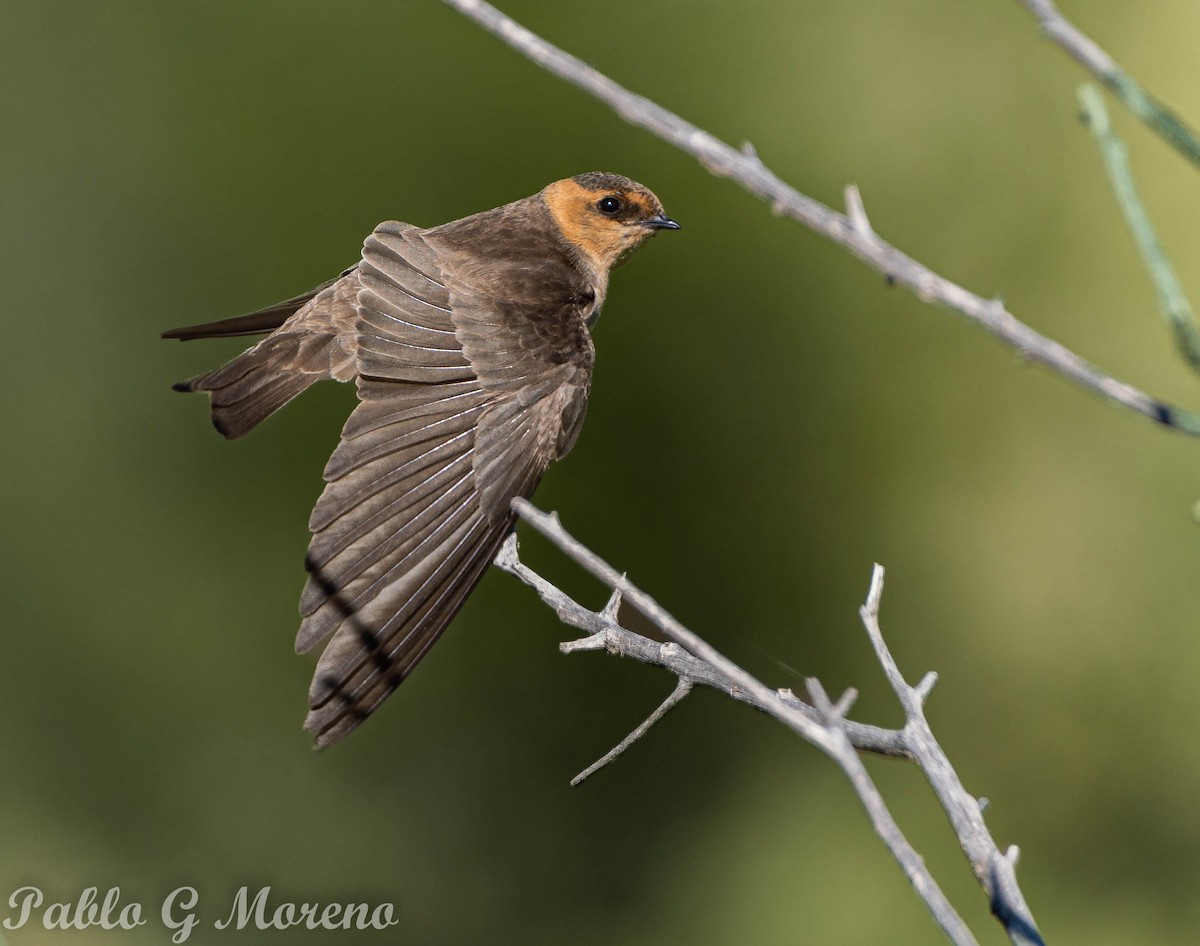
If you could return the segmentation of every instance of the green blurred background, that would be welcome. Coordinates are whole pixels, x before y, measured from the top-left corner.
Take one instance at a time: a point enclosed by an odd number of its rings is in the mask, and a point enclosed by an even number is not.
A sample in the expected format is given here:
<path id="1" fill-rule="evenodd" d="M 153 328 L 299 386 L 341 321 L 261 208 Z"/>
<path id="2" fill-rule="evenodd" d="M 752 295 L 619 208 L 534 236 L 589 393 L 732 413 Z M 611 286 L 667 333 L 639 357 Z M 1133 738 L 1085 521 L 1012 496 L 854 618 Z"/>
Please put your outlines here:
<path id="1" fill-rule="evenodd" d="M 987 818 L 1000 844 L 1020 843 L 1023 887 L 1051 943 L 1180 944 L 1200 934 L 1200 749 L 1191 735 L 1200 719 L 1200 534 L 1188 511 L 1200 493 L 1200 445 L 1110 408 L 898 289 L 835 248 L 528 63 L 435 0 L 173 4 L 0 1 L 0 252 L 6 312 L 0 370 L 5 451 L 0 582 L 7 610 L 0 663 L 0 901 L 23 882 L 65 899 L 94 884 L 144 903 L 151 922 L 135 934 L 9 932 L 10 944 L 165 942 L 156 906 L 175 885 L 198 887 L 203 921 L 190 943 L 281 941 L 277 933 L 213 931 L 238 886 L 271 884 L 277 900 L 392 900 L 403 923 L 386 934 L 291 933 L 288 942 L 374 941 L 412 944 L 921 943 L 942 941 L 830 762 L 770 721 L 711 693 L 696 694 L 615 765 L 575 790 L 567 780 L 617 741 L 672 688 L 664 673 L 595 654 L 558 655 L 568 631 L 517 580 L 493 571 L 433 655 L 376 718 L 335 750 L 315 755 L 300 728 L 313 661 L 292 654 L 308 512 L 354 392 L 325 384 L 237 444 L 210 429 L 202 399 L 173 396 L 168 386 L 236 353 L 239 344 L 160 342 L 161 329 L 243 312 L 310 287 L 353 262 L 363 236 L 382 218 L 431 225 L 529 194 L 550 180 L 593 168 L 624 172 L 651 186 L 686 229 L 656 241 L 617 275 L 597 331 L 598 367 L 585 434 L 536 499 L 710 641 L 774 685 L 801 685 L 779 663 L 863 694 L 854 715 L 890 726 L 901 718 L 855 618 L 875 560 L 889 567 L 883 628 L 907 673 L 941 672 L 929 716 L 968 788 L 993 800 Z M 844 183 L 858 182 L 877 231 L 910 254 L 981 294 L 1002 294 L 1017 315 L 1119 376 L 1165 398 L 1200 405 L 1195 379 L 1177 358 L 1074 101 L 1082 74 L 1012 0 L 511 3 L 504 8 L 530 27 L 728 141 L 752 140 L 768 166 L 807 193 L 839 206 Z M 1073 2 L 1064 10 L 1182 115 L 1200 118 L 1194 56 L 1200 6 L 1183 0 Z M 1200 176 L 1117 107 L 1140 187 L 1183 280 L 1200 298 Z M 985 944 L 1004 941 L 919 773 L 900 763 L 870 760 L 894 812 Z M 597 607 L 605 594 L 533 535 L 524 536 L 527 560 Z"/>

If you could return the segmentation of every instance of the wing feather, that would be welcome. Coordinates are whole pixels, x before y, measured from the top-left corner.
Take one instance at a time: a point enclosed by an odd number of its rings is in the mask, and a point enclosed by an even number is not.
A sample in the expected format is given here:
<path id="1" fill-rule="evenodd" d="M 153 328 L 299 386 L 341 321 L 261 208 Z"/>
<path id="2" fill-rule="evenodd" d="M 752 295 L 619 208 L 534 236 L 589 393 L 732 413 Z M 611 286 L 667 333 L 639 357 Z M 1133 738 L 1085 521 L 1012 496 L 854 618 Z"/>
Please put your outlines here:
<path id="1" fill-rule="evenodd" d="M 390 555 L 421 539 L 442 520 L 456 503 L 470 501 L 473 488 L 468 476 L 470 469 L 468 461 L 448 465 L 385 505 L 372 516 L 341 533 L 322 532 L 309 547 L 311 560 L 321 562 L 325 581 L 341 592 L 353 587 L 353 583 L 361 584 L 367 572 L 386 554 Z M 312 608 L 302 596 L 301 614 L 311 613 Z"/>
<path id="2" fill-rule="evenodd" d="M 348 516 L 360 519 L 390 501 L 389 495 L 412 481 L 413 477 L 424 475 L 430 468 L 451 464 L 472 448 L 473 431 L 465 430 L 449 438 L 413 444 L 407 448 L 376 461 L 359 475 L 343 476 L 331 481 L 314 508 L 309 527 L 313 532 L 323 532 L 336 522 Z"/>
<path id="3" fill-rule="evenodd" d="M 374 669 L 357 679 L 342 681 L 333 675 L 336 698 L 329 698 L 311 710 L 305 724 L 306 729 L 316 733 L 316 748 L 323 748 L 340 740 L 374 712 L 398 686 L 434 644 L 480 579 L 495 555 L 507 531 L 485 530 L 480 522 L 477 527 L 467 554 L 455 570 L 447 574 L 425 599 L 422 610 L 410 616 L 408 631 L 397 646 L 373 662 Z M 344 688 L 352 683 L 355 687 L 350 696 Z"/>
<path id="4" fill-rule="evenodd" d="M 393 616 L 387 598 L 403 598 L 415 592 L 411 578 L 421 573 L 424 564 L 435 562 L 447 538 L 460 528 L 465 520 L 478 514 L 471 500 L 470 491 L 460 487 L 440 497 L 437 503 L 424 508 L 419 518 L 408 524 L 405 534 L 388 537 L 380 541 L 386 546 L 369 567 L 363 568 L 356 562 L 350 563 L 353 568 L 339 570 L 337 562 L 331 566 L 332 576 L 323 567 L 309 578 L 318 580 L 309 586 L 321 593 L 306 603 L 311 612 L 303 620 L 297 649 L 307 649 L 339 629 L 348 613 L 354 614 L 359 621 L 379 629 L 376 633 L 382 639 L 383 625 Z M 350 580 L 339 585 L 339 579 L 349 574 Z"/>
<path id="5" fill-rule="evenodd" d="M 403 578 L 384 587 L 368 605 L 355 611 L 355 615 L 370 632 L 369 637 L 339 632 L 319 659 L 309 696 L 311 708 L 318 709 L 338 693 L 351 695 L 364 680 L 376 673 L 387 675 L 393 668 L 396 655 L 410 635 L 418 630 L 417 621 L 434 613 L 432 595 L 448 575 L 455 573 L 478 535 L 487 528 L 478 512 L 465 510 L 453 520 L 452 528 L 437 531 L 430 553 L 405 570 Z M 384 654 L 390 661 L 382 666 L 374 659 L 377 654 Z M 331 679 L 337 679 L 337 685 L 331 685 Z M 445 615 L 445 624 L 452 615 Z"/>

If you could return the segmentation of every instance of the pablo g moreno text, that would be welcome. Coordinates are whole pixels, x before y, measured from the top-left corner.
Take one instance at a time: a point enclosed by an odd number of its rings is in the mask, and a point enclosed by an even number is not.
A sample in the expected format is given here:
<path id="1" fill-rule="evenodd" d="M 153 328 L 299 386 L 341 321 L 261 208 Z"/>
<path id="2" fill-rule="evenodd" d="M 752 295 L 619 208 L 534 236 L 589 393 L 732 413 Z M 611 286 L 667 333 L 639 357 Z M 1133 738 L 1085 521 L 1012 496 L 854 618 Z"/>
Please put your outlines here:
<path id="1" fill-rule="evenodd" d="M 300 927 L 329 930 L 370 929 L 382 930 L 398 924 L 394 904 L 290 902 L 270 902 L 271 887 L 262 887 L 252 894 L 247 886 L 237 890 L 227 911 L 211 923 L 217 930 L 257 928 L 261 930 Z M 86 887 L 75 901 L 49 901 L 37 886 L 24 886 L 14 890 L 7 900 L 12 913 L 4 918 L 1 925 L 7 930 L 15 930 L 39 921 L 45 929 L 82 930 L 90 928 L 131 930 L 147 924 L 146 911 L 140 902 L 121 903 L 120 887 L 113 887 L 101 896 L 97 887 Z M 175 889 L 164 899 L 156 917 L 166 929 L 173 931 L 172 942 L 178 944 L 186 942 L 194 928 L 202 922 L 197 910 L 200 898 L 196 888 L 184 886 Z"/>

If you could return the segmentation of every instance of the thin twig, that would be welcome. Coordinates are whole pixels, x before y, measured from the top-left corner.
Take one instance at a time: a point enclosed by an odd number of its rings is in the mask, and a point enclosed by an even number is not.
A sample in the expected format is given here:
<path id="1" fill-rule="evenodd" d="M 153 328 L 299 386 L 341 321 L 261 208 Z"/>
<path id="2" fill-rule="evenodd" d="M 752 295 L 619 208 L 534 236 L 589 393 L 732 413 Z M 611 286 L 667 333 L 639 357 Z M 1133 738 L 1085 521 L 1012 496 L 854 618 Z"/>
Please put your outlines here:
<path id="1" fill-rule="evenodd" d="M 1165 403 L 1104 372 L 1075 353 L 1016 319 L 999 300 L 987 300 L 940 276 L 871 232 L 864 232 L 855 221 L 786 184 L 763 164 L 752 147 L 734 148 L 650 100 L 629 91 L 584 62 L 545 41 L 483 0 L 443 0 L 541 67 L 601 100 L 627 121 L 646 130 L 698 159 L 714 175 L 731 179 L 768 203 L 775 213 L 795 219 L 844 248 L 895 283 L 912 290 L 921 300 L 954 310 L 1022 354 L 1027 360 L 1041 363 L 1084 388 L 1179 432 L 1200 437 L 1200 415 Z M 857 220 L 866 220 L 860 201 L 854 210 Z"/>
<path id="2" fill-rule="evenodd" d="M 1100 92 L 1095 86 L 1084 84 L 1078 91 L 1083 119 L 1095 138 L 1118 203 L 1155 286 L 1161 310 L 1173 332 L 1178 347 L 1183 357 L 1194 370 L 1200 372 L 1200 328 L 1180 282 L 1159 241 L 1151 221 L 1138 196 L 1131 173 L 1126 146 L 1114 133 Z"/>
<path id="3" fill-rule="evenodd" d="M 692 684 L 684 678 L 680 678 L 671 694 L 638 726 L 615 747 L 594 763 L 575 776 L 570 783 L 574 788 L 618 757 L 644 734 L 668 712 L 691 692 Z"/>
<path id="4" fill-rule="evenodd" d="M 1200 165 L 1200 138 L 1169 108 L 1147 92 L 1096 43 L 1066 19 L 1051 0 L 1019 0 L 1037 18 L 1044 33 L 1056 43 L 1106 87 L 1142 121 L 1193 163 Z"/>
<path id="5" fill-rule="evenodd" d="M 862 764 L 843 717 L 855 696 L 851 690 L 833 705 L 817 680 L 808 681 L 814 714 L 794 714 L 792 699 L 786 701 L 696 636 L 622 574 L 565 531 L 556 515 L 547 514 L 518 498 L 512 502 L 520 517 L 651 621 L 664 634 L 691 652 L 692 658 L 726 681 L 720 688 L 740 699 L 748 693 L 754 703 L 832 757 L 849 777 L 876 830 L 952 943 L 976 942 L 892 819 Z M 1000 854 L 981 817 L 985 803 L 966 792 L 924 718 L 923 703 L 937 677 L 927 674 L 915 688 L 906 683 L 884 642 L 877 621 L 883 582 L 883 570 L 877 566 L 868 600 L 861 613 L 876 653 L 906 713 L 902 742 L 927 777 L 947 815 L 995 914 L 1016 946 L 1044 946 L 1018 886 L 1014 871 L 1015 855 Z M 605 638 L 590 649 L 614 650 L 614 642 L 623 631 L 593 612 L 581 616 L 576 609 L 584 610 L 518 560 L 515 539 L 508 541 L 496 563 L 531 584 L 560 615 L 571 614 L 566 623 L 595 630 Z M 680 674 L 680 680 L 693 679 L 690 666 Z M 660 657 L 646 661 L 665 665 Z"/>

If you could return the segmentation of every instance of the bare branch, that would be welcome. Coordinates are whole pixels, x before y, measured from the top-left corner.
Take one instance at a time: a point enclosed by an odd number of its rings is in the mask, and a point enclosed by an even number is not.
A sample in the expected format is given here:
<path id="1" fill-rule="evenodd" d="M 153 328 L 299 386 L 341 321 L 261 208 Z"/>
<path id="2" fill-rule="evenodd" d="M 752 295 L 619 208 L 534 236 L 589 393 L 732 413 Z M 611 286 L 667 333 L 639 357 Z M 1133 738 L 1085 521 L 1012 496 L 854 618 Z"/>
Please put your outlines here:
<path id="1" fill-rule="evenodd" d="M 1200 415 L 1160 401 L 1135 387 L 1109 375 L 1076 354 L 1016 319 L 999 300 L 987 300 L 949 281 L 870 232 L 864 233 L 855 221 L 789 186 L 764 165 L 752 148 L 736 149 L 650 100 L 629 91 L 579 59 L 550 44 L 482 0 L 443 0 L 541 67 L 601 100 L 627 121 L 646 130 L 696 158 L 712 174 L 731 179 L 768 203 L 774 212 L 798 221 L 847 250 L 892 281 L 912 290 L 921 300 L 954 310 L 1033 361 L 1045 365 L 1080 386 L 1174 430 L 1200 437 Z M 859 201 L 854 211 L 859 223 L 866 218 Z"/>
<path id="2" fill-rule="evenodd" d="M 702 671 L 719 680 L 717 688 L 772 715 L 833 758 L 849 778 L 875 829 L 951 941 L 959 945 L 976 942 L 943 895 L 916 852 L 900 832 L 859 758 L 848 722 L 843 719 L 856 695 L 851 689 L 833 705 L 819 681 L 809 679 L 810 712 L 795 713 L 797 699 L 787 691 L 772 691 L 687 629 L 644 592 L 565 531 L 557 517 L 542 512 L 523 499 L 515 499 L 512 506 L 521 517 L 587 571 L 598 578 L 690 653 L 677 652 L 690 659 L 677 670 L 669 666 L 673 659 L 660 653 L 662 646 L 650 641 L 623 643 L 624 636 L 638 637 L 603 618 L 598 641 L 588 649 L 604 649 L 641 659 L 637 651 L 647 651 L 648 661 L 675 671 L 682 685 L 699 681 Z M 985 803 L 966 791 L 930 729 L 924 714 L 924 703 L 937 676 L 927 673 L 916 688 L 907 684 L 884 641 L 878 620 L 883 584 L 883 569 L 876 565 L 867 600 L 860 612 L 873 648 L 907 715 L 901 739 L 910 756 L 921 768 L 947 814 L 972 869 L 988 897 L 993 912 L 1016 946 L 1043 946 L 1043 942 L 1017 884 L 1013 859 L 1000 852 L 982 820 Z M 595 616 L 579 617 L 576 609 L 586 611 L 559 591 L 547 598 L 544 580 L 517 561 L 515 541 L 511 540 L 498 563 L 535 587 L 557 612 L 580 618 L 566 621 L 576 626 L 595 627 Z M 670 701 L 600 763 L 607 762 L 679 700 Z"/>
<path id="3" fill-rule="evenodd" d="M 1173 332 L 1179 351 L 1194 371 L 1200 372 L 1200 328 L 1182 287 L 1157 237 L 1155 230 L 1135 188 L 1125 145 L 1114 133 L 1100 91 L 1093 85 L 1084 85 L 1078 91 L 1083 119 L 1095 138 L 1119 206 L 1157 291 L 1160 308 Z"/>
<path id="4" fill-rule="evenodd" d="M 1019 0 L 1037 18 L 1045 34 L 1055 42 L 1105 86 L 1140 119 L 1194 164 L 1200 165 L 1200 138 L 1168 107 L 1153 97 L 1122 69 L 1108 53 L 1066 19 L 1051 0 Z"/>

